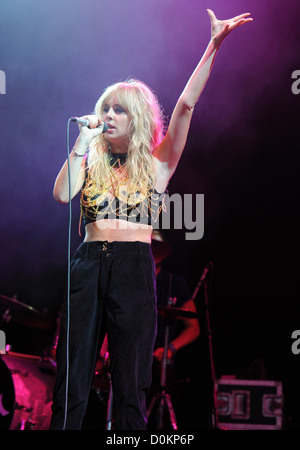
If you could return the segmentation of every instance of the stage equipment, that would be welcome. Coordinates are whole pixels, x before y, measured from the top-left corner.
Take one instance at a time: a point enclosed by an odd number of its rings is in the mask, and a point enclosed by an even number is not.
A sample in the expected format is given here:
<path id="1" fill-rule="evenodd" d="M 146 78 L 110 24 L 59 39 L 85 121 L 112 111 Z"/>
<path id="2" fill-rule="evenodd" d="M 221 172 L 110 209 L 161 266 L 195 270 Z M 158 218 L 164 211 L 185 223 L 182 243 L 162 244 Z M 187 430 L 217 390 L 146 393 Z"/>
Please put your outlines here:
<path id="1" fill-rule="evenodd" d="M 35 328 L 48 329 L 52 329 L 52 322 L 43 314 L 32 307 L 26 304 L 19 301 L 19 300 L 2 295 L 0 295 L 0 324 L 7 323 L 11 321 L 24 325 Z"/>
<path id="2" fill-rule="evenodd" d="M 211 420 L 211 429 L 218 429 L 217 401 L 216 377 L 215 370 L 213 355 L 212 342 L 212 331 L 210 323 L 209 309 L 208 302 L 208 283 L 207 279 L 208 275 L 213 271 L 213 262 L 209 262 L 205 268 L 194 291 L 192 297 L 194 301 L 201 287 L 203 284 L 204 290 L 205 312 L 206 325 L 208 337 L 209 353 L 212 387 L 212 393 Z"/>
<path id="3" fill-rule="evenodd" d="M 171 426 L 174 430 L 178 429 L 177 421 L 170 394 L 168 393 L 168 389 L 166 373 L 168 362 L 169 329 L 171 320 L 182 320 L 186 318 L 194 319 L 198 319 L 198 314 L 189 310 L 172 306 L 173 300 L 170 296 L 167 307 L 158 307 L 158 313 L 165 321 L 164 348 L 163 359 L 161 363 L 160 386 L 158 391 L 152 398 L 147 411 L 148 417 L 150 416 L 156 403 L 158 403 L 157 420 L 156 430 L 161 430 L 165 429 L 164 418 L 164 413 L 166 407 L 167 409 L 168 415 Z"/>
<path id="4" fill-rule="evenodd" d="M 217 409 L 219 421 L 219 428 L 225 430 L 278 430 L 282 429 L 283 415 L 283 407 L 284 399 L 282 389 L 282 382 L 278 381 L 252 380 L 243 380 L 232 378 L 226 378 L 225 376 L 216 380 L 217 400 Z"/>
<path id="5" fill-rule="evenodd" d="M 44 359 L 34 355 L 29 355 L 10 352 L 1 356 L 0 361 L 0 430 L 48 430 L 50 425 L 51 415 L 52 396 L 55 379 L 55 373 L 51 365 Z"/>

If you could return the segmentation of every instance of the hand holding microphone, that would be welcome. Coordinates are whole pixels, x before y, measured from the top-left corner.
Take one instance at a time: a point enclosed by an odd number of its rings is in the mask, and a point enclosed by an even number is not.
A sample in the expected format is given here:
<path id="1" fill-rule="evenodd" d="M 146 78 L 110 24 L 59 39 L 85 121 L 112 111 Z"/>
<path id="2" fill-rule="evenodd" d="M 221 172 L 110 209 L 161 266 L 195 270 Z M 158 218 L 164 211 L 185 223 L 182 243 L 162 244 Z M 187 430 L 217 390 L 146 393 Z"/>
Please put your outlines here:
<path id="1" fill-rule="evenodd" d="M 108 129 L 108 125 L 95 115 L 87 115 L 79 118 L 77 117 L 72 117 L 71 120 L 79 125 L 80 134 L 79 137 L 80 140 L 85 142 L 88 147 L 92 140 L 96 137 L 103 133 L 105 133 Z"/>
<path id="2" fill-rule="evenodd" d="M 84 156 L 92 140 L 101 134 L 106 132 L 108 129 L 108 125 L 98 117 L 95 115 L 89 115 L 81 117 L 73 117 L 69 120 L 78 124 L 80 133 L 76 141 L 74 148 L 76 148 L 75 154 L 79 157 Z"/>
<path id="3" fill-rule="evenodd" d="M 97 128 L 101 128 L 102 125 L 102 129 L 101 133 L 105 133 L 108 129 L 108 126 L 106 122 L 100 120 L 97 116 L 91 115 L 88 116 L 85 116 L 80 118 L 76 117 L 72 117 L 71 120 L 72 121 L 82 126 L 85 126 L 91 129 Z"/>

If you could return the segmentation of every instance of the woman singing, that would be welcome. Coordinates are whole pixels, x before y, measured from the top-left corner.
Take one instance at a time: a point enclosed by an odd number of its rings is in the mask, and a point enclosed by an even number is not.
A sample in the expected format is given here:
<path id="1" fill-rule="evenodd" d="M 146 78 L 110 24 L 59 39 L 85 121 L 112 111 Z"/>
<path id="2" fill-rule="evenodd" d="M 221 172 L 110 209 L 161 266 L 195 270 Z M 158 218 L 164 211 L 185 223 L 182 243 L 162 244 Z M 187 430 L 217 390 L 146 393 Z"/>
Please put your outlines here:
<path id="1" fill-rule="evenodd" d="M 211 23 L 211 38 L 203 56 L 178 100 L 165 133 L 162 113 L 155 95 L 144 83 L 133 79 L 115 84 L 106 89 L 96 104 L 94 114 L 82 117 L 89 121 L 89 127 L 79 125 L 79 134 L 69 158 L 72 198 L 81 191 L 81 212 L 85 227 L 85 238 L 73 257 L 71 264 L 68 393 L 68 409 L 65 415 L 66 389 L 67 303 L 63 307 L 57 355 L 57 378 L 53 399 L 51 429 L 81 429 L 100 347 L 107 331 L 114 404 L 113 402 L 114 430 L 142 430 L 147 428 L 146 396 L 151 383 L 153 348 L 156 332 L 156 312 L 155 267 L 150 245 L 154 220 L 157 220 L 161 206 L 158 200 L 166 188 L 176 168 L 184 148 L 194 108 L 207 81 L 217 52 L 224 38 L 234 29 L 252 20 L 248 13 L 223 21 L 218 20 L 212 11 L 208 10 Z M 54 188 L 54 198 L 61 203 L 69 203 L 68 162 L 66 161 L 57 177 Z M 107 131 L 103 133 L 104 122 L 108 125 Z"/>

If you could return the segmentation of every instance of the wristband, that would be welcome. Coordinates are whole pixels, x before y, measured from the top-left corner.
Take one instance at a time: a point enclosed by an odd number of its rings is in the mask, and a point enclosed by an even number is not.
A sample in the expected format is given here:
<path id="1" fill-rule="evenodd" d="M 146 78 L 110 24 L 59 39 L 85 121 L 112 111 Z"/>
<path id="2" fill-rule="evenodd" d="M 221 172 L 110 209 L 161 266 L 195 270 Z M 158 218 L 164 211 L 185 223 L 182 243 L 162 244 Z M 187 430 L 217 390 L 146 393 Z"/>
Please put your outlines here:
<path id="1" fill-rule="evenodd" d="M 73 148 L 72 150 L 77 157 L 84 157 L 86 153 L 82 154 L 77 153 L 75 149 Z"/>
<path id="2" fill-rule="evenodd" d="M 171 343 L 168 345 L 168 348 L 171 352 L 172 354 L 172 356 L 173 358 L 176 352 L 176 349 L 174 345 Z"/>

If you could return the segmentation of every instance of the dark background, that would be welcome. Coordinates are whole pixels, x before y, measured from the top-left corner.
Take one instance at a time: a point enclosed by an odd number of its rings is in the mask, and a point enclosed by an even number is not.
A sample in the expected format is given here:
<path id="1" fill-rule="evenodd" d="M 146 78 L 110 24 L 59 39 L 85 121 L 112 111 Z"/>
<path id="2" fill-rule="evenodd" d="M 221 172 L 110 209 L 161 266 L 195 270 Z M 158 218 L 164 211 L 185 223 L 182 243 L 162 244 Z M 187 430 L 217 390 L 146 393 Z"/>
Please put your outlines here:
<path id="1" fill-rule="evenodd" d="M 298 0 L 229 1 L 171 0 L 131 0 L 123 1 L 69 0 L 46 2 L 35 0 L 12 0 L 1 7 L 0 28 L 0 69 L 6 73 L 6 95 L 0 95 L 1 153 L 1 246 L 0 295 L 12 296 L 44 313 L 54 324 L 61 304 L 67 264 L 68 208 L 56 203 L 52 196 L 53 182 L 66 156 L 66 127 L 68 117 L 90 113 L 106 85 L 134 76 L 152 86 L 169 118 L 180 93 L 203 53 L 209 40 L 210 28 L 206 8 L 212 8 L 218 17 L 227 18 L 250 11 L 255 21 L 234 31 L 221 46 L 211 76 L 195 110 L 185 151 L 169 186 L 170 193 L 205 194 L 205 231 L 201 241 L 185 240 L 185 230 L 166 230 L 165 235 L 173 247 L 173 256 L 166 262 L 169 268 L 184 275 L 193 291 L 207 263 L 213 261 L 214 269 L 209 278 L 209 310 L 213 335 L 214 361 L 217 375 L 245 373 L 245 369 L 257 359 L 264 363 L 268 380 L 281 380 L 284 388 L 286 429 L 298 429 L 300 421 L 299 356 L 291 352 L 292 332 L 300 328 L 298 279 L 299 264 L 298 241 L 299 219 L 299 96 L 292 92 L 292 72 L 300 69 L 300 13 Z M 187 416 L 197 427 L 206 414 L 207 395 L 210 377 L 203 289 L 195 299 L 201 315 L 201 337 L 187 349 L 182 359 L 191 377 L 192 399 Z M 33 329 L 12 322 L 6 328 L 8 340 L 15 351 L 38 354 L 51 342 L 54 331 Z M 73 202 L 72 253 L 83 239 L 78 235 L 79 203 L 76 198 Z M 71 125 L 71 146 L 77 134 L 77 125 Z"/>

